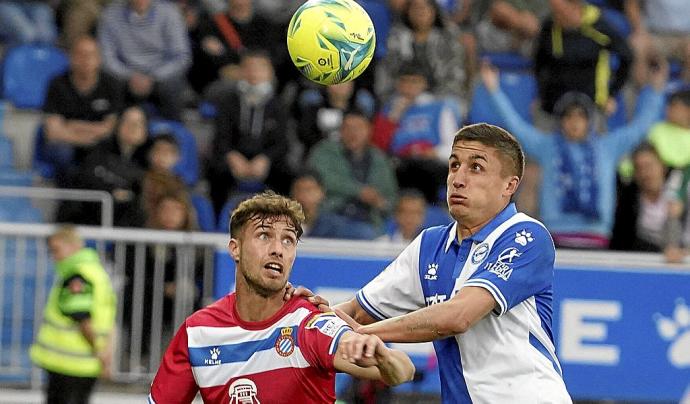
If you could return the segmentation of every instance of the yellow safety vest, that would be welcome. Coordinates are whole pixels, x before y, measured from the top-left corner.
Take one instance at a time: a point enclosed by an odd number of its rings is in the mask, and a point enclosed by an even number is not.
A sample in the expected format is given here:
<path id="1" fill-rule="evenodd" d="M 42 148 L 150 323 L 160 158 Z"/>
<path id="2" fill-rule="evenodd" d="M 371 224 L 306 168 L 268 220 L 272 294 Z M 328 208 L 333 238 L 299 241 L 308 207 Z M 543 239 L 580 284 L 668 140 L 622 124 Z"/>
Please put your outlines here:
<path id="1" fill-rule="evenodd" d="M 96 345 L 98 350 L 102 349 L 114 327 L 116 308 L 116 298 L 108 275 L 101 265 L 96 250 L 85 248 L 56 264 L 57 277 L 50 292 L 44 312 L 43 322 L 34 343 L 30 349 L 30 357 L 37 366 L 56 373 L 78 377 L 98 377 L 101 372 L 101 365 L 93 349 L 81 332 L 77 321 L 65 314 L 67 312 L 89 312 L 92 326 L 97 336 Z M 70 294 L 66 281 L 76 276 L 82 277 L 87 289 L 84 293 Z"/>

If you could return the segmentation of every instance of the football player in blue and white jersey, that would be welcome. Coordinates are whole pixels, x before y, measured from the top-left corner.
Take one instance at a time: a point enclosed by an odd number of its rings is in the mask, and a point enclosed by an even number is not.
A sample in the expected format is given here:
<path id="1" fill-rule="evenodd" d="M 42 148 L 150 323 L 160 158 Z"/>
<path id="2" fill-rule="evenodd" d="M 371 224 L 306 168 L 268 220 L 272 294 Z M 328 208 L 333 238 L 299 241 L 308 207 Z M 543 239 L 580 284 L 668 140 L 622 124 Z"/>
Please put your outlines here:
<path id="1" fill-rule="evenodd" d="M 552 329 L 552 290 L 555 249 L 549 231 L 538 221 L 517 211 L 511 199 L 517 190 L 523 174 L 524 156 L 519 142 L 505 130 L 489 124 L 477 124 L 462 128 L 455 137 L 449 160 L 447 183 L 447 201 L 454 223 L 424 230 L 386 269 L 357 293 L 356 298 L 337 306 L 341 316 L 349 320 L 357 332 L 373 334 L 388 342 L 433 342 L 439 362 L 443 403 L 572 403 L 561 375 L 561 367 L 555 353 Z M 346 348 L 343 354 L 346 358 L 350 351 Z"/>

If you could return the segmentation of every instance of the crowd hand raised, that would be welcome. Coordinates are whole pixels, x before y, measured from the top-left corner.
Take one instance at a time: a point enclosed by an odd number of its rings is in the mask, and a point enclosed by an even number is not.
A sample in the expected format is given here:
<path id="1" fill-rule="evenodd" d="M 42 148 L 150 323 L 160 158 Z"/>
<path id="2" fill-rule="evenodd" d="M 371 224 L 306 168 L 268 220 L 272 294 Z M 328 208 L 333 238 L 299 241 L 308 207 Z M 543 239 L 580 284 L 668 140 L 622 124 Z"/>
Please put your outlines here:
<path id="1" fill-rule="evenodd" d="M 485 60 L 481 62 L 480 74 L 481 78 L 484 85 L 490 92 L 496 91 L 499 87 L 499 74 L 498 69 L 493 66 L 489 61 Z"/>
<path id="2" fill-rule="evenodd" d="M 297 286 L 296 288 L 288 281 L 285 288 L 284 299 L 286 301 L 290 300 L 294 296 L 296 296 L 304 298 L 314 305 L 322 312 L 329 312 L 333 310 L 330 307 L 330 303 L 326 299 L 319 295 L 314 294 L 311 290 L 303 286 Z"/>

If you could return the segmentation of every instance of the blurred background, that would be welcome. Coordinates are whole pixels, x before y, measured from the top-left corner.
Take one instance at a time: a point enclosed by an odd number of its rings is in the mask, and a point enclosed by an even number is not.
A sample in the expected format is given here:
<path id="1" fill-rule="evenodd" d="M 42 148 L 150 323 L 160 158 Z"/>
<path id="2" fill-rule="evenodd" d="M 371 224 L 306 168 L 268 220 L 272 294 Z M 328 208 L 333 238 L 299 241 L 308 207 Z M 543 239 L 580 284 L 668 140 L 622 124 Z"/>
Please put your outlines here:
<path id="1" fill-rule="evenodd" d="M 142 401 L 173 332 L 190 312 L 233 290 L 233 263 L 226 252 L 229 212 L 248 195 L 268 188 L 293 197 L 304 205 L 307 229 L 292 279 L 336 302 L 346 299 L 384 268 L 424 227 L 450 223 L 445 200 L 446 161 L 455 132 L 463 125 L 485 121 L 505 127 L 522 142 L 529 162 L 516 201 L 519 209 L 545 222 L 557 246 L 554 313 L 555 342 L 570 394 L 579 402 L 690 403 L 690 214 L 690 4 L 685 0 L 358 0 L 374 21 L 377 39 L 376 56 L 365 73 L 353 82 L 326 87 L 305 80 L 291 63 L 284 41 L 288 20 L 303 1 L 267 0 L 0 0 L 0 403 L 41 402 L 42 372 L 29 361 L 28 349 L 37 332 L 55 270 L 46 242 L 56 223 L 73 223 L 100 255 L 118 296 L 112 378 L 98 383 L 92 403 Z M 414 382 L 395 388 L 337 378 L 338 397 L 350 403 L 439 402 L 438 368 L 430 345 L 405 345 L 419 370 Z M 364 162 L 351 157 L 364 151 Z"/>

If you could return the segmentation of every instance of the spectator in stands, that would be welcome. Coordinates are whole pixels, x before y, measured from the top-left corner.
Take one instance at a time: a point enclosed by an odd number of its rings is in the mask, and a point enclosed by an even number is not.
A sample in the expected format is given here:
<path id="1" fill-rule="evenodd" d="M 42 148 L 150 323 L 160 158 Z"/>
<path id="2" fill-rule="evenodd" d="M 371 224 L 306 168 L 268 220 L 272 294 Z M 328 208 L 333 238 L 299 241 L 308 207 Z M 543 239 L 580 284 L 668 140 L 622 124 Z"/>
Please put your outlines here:
<path id="1" fill-rule="evenodd" d="M 82 36 L 94 34 L 103 9 L 112 1 L 110 0 L 62 0 L 60 7 L 62 10 L 62 36 L 64 43 L 70 46 L 78 38 Z"/>
<path id="2" fill-rule="evenodd" d="M 305 215 L 305 220 L 302 224 L 305 236 L 312 237 L 350 239 L 373 239 L 376 235 L 372 226 L 352 221 L 345 217 L 328 211 L 323 206 L 325 195 L 319 174 L 313 170 L 307 170 L 297 175 L 292 184 L 290 195 L 301 204 Z"/>
<path id="3" fill-rule="evenodd" d="M 309 88 L 303 91 L 299 98 L 298 123 L 298 137 L 304 147 L 304 155 L 307 155 L 313 146 L 320 141 L 327 138 L 334 138 L 338 136 L 344 112 L 354 108 L 362 111 L 373 117 L 375 110 L 375 101 L 373 95 L 367 90 L 363 88 L 357 89 L 353 80 L 343 83 L 315 88 Z"/>
<path id="4" fill-rule="evenodd" d="M 680 0 L 658 0 L 652 1 L 626 0 L 626 12 L 632 27 L 631 42 L 636 53 L 635 78 L 639 81 L 643 80 L 649 69 L 654 67 L 660 58 L 670 58 L 678 60 L 684 60 L 690 46 L 690 10 L 686 1 Z"/>
<path id="5" fill-rule="evenodd" d="M 174 175 L 173 169 L 180 159 L 180 154 L 179 145 L 174 135 L 167 133 L 163 133 L 157 135 L 151 139 L 147 157 L 149 170 L 156 172 L 168 173 Z"/>
<path id="6" fill-rule="evenodd" d="M 286 156 L 289 146 L 285 133 L 287 122 L 286 111 L 280 100 L 275 94 L 273 66 L 268 55 L 261 51 L 248 51 L 241 59 L 242 78 L 235 89 L 226 93 L 223 100 L 220 104 L 215 126 L 215 135 L 213 141 L 213 154 L 208 172 L 211 198 L 217 213 L 222 209 L 230 191 L 235 190 L 250 192 L 267 186 L 281 193 L 288 193 L 292 176 L 286 162 Z"/>
<path id="7" fill-rule="evenodd" d="M 676 263 L 681 262 L 687 256 L 690 245 L 690 202 L 690 165 L 682 169 L 676 169 L 671 172 L 668 179 L 666 192 L 670 202 L 668 214 L 668 220 L 665 227 L 666 241 L 664 252 L 667 261 Z"/>
<path id="8" fill-rule="evenodd" d="M 600 9 L 581 0 L 560 0 L 566 7 L 553 7 L 553 16 L 544 20 L 537 43 L 535 58 L 535 67 L 539 93 L 541 100 L 541 108 L 549 114 L 553 114 L 556 101 L 567 92 L 577 91 L 585 94 L 594 100 L 599 110 L 610 116 L 618 107 L 615 101 L 615 97 L 627 79 L 633 55 L 625 40 L 602 18 Z M 614 70 L 610 69 L 613 55 L 618 59 L 618 67 Z"/>
<path id="9" fill-rule="evenodd" d="M 101 70 L 101 58 L 97 42 L 91 37 L 85 36 L 77 39 L 70 49 L 70 67 L 68 72 L 54 78 L 49 85 L 43 109 L 45 116 L 43 120 L 46 140 L 49 148 L 56 149 L 49 154 L 65 156 L 61 161 L 55 161 L 63 166 L 58 169 L 64 171 L 81 162 L 91 147 L 111 134 L 115 125 L 116 117 L 123 105 L 123 90 L 118 81 Z M 57 185 L 63 185 L 64 177 L 57 177 Z"/>
<path id="10" fill-rule="evenodd" d="M 339 141 L 326 139 L 314 147 L 308 159 L 308 166 L 321 175 L 326 193 L 325 205 L 328 210 L 344 216 L 353 221 L 364 223 L 373 227 L 376 235 L 383 234 L 383 225 L 387 216 L 392 212 L 397 196 L 397 183 L 391 161 L 378 149 L 370 144 L 372 128 L 369 118 L 360 111 L 352 110 L 344 115 Z"/>
<path id="11" fill-rule="evenodd" d="M 85 158 L 84 162 L 69 183 L 71 188 L 102 190 L 110 192 L 114 202 L 114 226 L 137 227 L 142 225 L 144 215 L 140 208 L 141 183 L 146 167 L 147 140 L 148 136 L 146 115 L 141 107 L 130 107 L 123 112 L 116 127 L 115 134 L 99 143 Z M 59 210 L 58 221 L 85 224 L 100 224 L 100 211 L 90 208 L 94 204 L 86 203 L 64 202 Z"/>
<path id="12" fill-rule="evenodd" d="M 586 94 L 573 92 L 565 93 L 553 108 L 560 121 L 560 130 L 550 136 L 533 127 L 522 119 L 499 88 L 498 72 L 487 64 L 482 67 L 481 73 L 484 84 L 490 93 L 490 99 L 497 112 L 506 123 L 506 128 L 519 139 L 526 153 L 541 166 L 543 174 L 540 202 L 541 218 L 551 233 L 557 245 L 565 247 L 606 248 L 610 237 L 614 217 L 616 169 L 619 159 L 641 142 L 663 108 L 663 92 L 668 72 L 667 66 L 654 72 L 649 80 L 651 87 L 645 87 L 640 96 L 638 114 L 630 124 L 605 134 L 596 134 L 592 126 L 593 102 Z"/>
<path id="13" fill-rule="evenodd" d="M 665 120 L 654 125 L 650 130 L 648 140 L 655 147 L 665 164 L 673 168 L 681 169 L 690 165 L 690 89 L 674 92 L 668 99 L 668 103 L 666 107 Z"/>
<path id="14" fill-rule="evenodd" d="M 185 101 L 184 92 L 187 84 L 184 78 L 191 61 L 191 52 L 185 23 L 177 6 L 166 1 L 158 0 L 129 0 L 125 3 L 116 2 L 105 8 L 99 27 L 99 39 L 103 52 L 105 69 L 127 83 L 129 102 L 152 101 L 162 116 L 167 119 L 180 120 Z"/>
<path id="15" fill-rule="evenodd" d="M 639 145 L 632 154 L 634 169 L 634 180 L 631 184 L 620 187 L 617 197 L 617 204 L 610 248 L 616 250 L 661 252 L 667 242 L 667 234 L 665 226 L 667 222 L 670 202 L 664 191 L 667 169 L 654 147 L 648 143 L 644 142 Z"/>
<path id="16" fill-rule="evenodd" d="M 48 246 L 55 263 L 56 277 L 44 309 L 43 322 L 30 352 L 32 361 L 47 372 L 46 403 L 87 403 L 98 377 L 109 378 L 111 374 L 112 340 L 117 307 L 115 294 L 110 280 L 99 259 L 98 253 L 90 248 L 85 248 L 83 241 L 74 228 L 66 226 L 58 228 L 48 239 Z"/>
<path id="17" fill-rule="evenodd" d="M 124 303 L 124 317 L 125 329 L 131 330 L 132 308 L 139 311 L 143 306 L 142 336 L 142 353 L 149 352 L 150 337 L 154 321 L 162 322 L 164 342 L 174 329 L 173 318 L 176 304 L 181 305 L 182 312 L 190 312 L 198 307 L 200 294 L 195 284 L 195 279 L 202 275 L 203 269 L 200 258 L 204 254 L 196 253 L 197 261 L 188 262 L 179 259 L 181 246 L 155 244 L 147 246 L 145 255 L 143 301 L 135 302 L 133 293 L 136 274 L 136 253 L 133 248 L 128 248 L 127 257 Z M 156 203 L 153 215 L 148 218 L 146 226 L 150 230 L 179 231 L 189 232 L 197 230 L 196 214 L 188 193 L 184 191 L 166 193 L 161 196 Z M 156 301 L 157 296 L 163 297 L 161 312 L 154 316 L 154 306 L 158 307 Z M 157 268 L 161 269 L 162 273 L 156 274 Z"/>
<path id="18" fill-rule="evenodd" d="M 526 57 L 531 57 L 535 42 L 539 34 L 542 22 L 549 14 L 549 5 L 548 0 L 473 0 L 471 8 L 472 20 L 476 21 L 474 29 L 479 52 L 514 52 Z"/>
<path id="19" fill-rule="evenodd" d="M 394 224 L 383 238 L 392 242 L 409 243 L 420 233 L 423 228 L 427 209 L 427 204 L 424 195 L 414 189 L 404 189 L 400 192 L 394 215 Z"/>
<path id="20" fill-rule="evenodd" d="M 448 151 L 451 147 L 454 136 L 460 126 L 460 107 L 451 99 L 440 99 L 429 92 L 431 76 L 429 70 L 424 62 L 412 61 L 401 65 L 397 73 L 396 90 L 377 115 L 374 124 L 373 144 L 397 158 L 396 174 L 399 185 L 404 188 L 416 188 L 423 192 L 429 203 L 435 203 L 438 199 L 439 190 L 444 187 L 447 170 Z"/>
<path id="21" fill-rule="evenodd" d="M 182 193 L 187 191 L 185 184 L 179 177 L 171 173 L 158 171 L 149 170 L 144 175 L 142 183 L 141 208 L 144 212 L 145 219 L 141 221 L 141 227 L 151 218 L 155 216 L 157 207 L 160 201 L 165 195 Z"/>
<path id="22" fill-rule="evenodd" d="M 6 42 L 13 44 L 19 44 L 35 42 L 41 42 L 49 44 L 53 44 L 57 37 L 57 29 L 55 21 L 55 14 L 50 1 L 44 0 L 25 0 L 21 1 L 7 0 L 2 0 L 0 3 L 0 37 Z"/>
<path id="23" fill-rule="evenodd" d="M 393 26 L 389 33 L 387 44 L 387 53 L 385 57 L 377 66 L 375 87 L 377 95 L 381 98 L 387 98 L 393 91 L 395 86 L 394 81 L 399 65 L 404 62 L 409 62 L 413 60 L 424 61 L 430 65 L 432 83 L 429 84 L 432 92 L 438 95 L 446 95 L 462 98 L 465 86 L 464 52 L 459 40 L 460 34 L 458 30 L 451 25 L 445 23 L 438 5 L 435 0 L 410 0 L 403 15 L 402 22 Z"/>
<path id="24" fill-rule="evenodd" d="M 286 59 L 284 41 L 284 35 L 285 31 L 279 30 L 277 26 L 256 11 L 252 0 L 227 0 L 227 10 L 223 12 L 210 11 L 202 16 L 196 29 L 190 33 L 194 44 L 193 63 L 189 76 L 190 81 L 197 92 L 202 94 L 208 85 L 219 78 L 232 82 L 242 79 L 239 66 L 241 53 L 246 49 L 270 49 L 273 66 L 280 66 Z"/>

